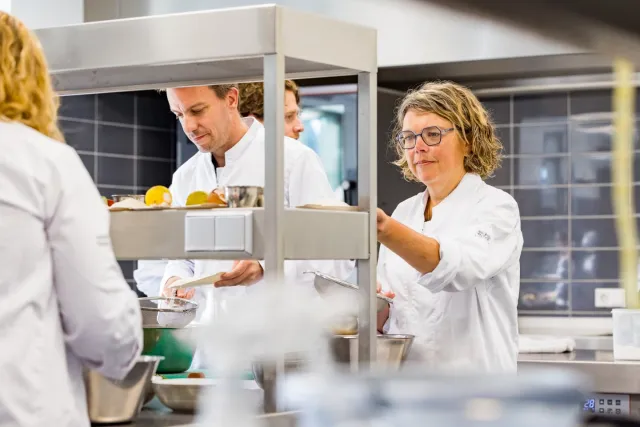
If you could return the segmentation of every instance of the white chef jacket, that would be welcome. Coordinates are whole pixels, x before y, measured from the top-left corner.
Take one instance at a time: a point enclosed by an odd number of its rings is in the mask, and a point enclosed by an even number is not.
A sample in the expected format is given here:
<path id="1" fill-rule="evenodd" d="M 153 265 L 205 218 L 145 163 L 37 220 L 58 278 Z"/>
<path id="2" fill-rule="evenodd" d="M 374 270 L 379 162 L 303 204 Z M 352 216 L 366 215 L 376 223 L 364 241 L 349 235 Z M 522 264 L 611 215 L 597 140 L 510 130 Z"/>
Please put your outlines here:
<path id="1" fill-rule="evenodd" d="M 436 239 L 440 246 L 440 262 L 432 272 L 423 275 L 386 247 L 381 246 L 378 264 L 378 278 L 383 288 L 394 290 L 395 297 L 385 329 L 388 334 L 412 334 L 416 336 L 411 354 L 431 368 L 468 369 L 485 372 L 503 372 L 516 371 L 518 347 L 517 308 L 520 275 L 519 259 L 523 243 L 518 205 L 509 194 L 484 183 L 478 175 L 467 173 L 452 193 L 432 209 L 432 220 L 424 222 L 424 213 L 428 195 L 426 191 L 400 203 L 392 217 L 415 231 Z"/>
<path id="2" fill-rule="evenodd" d="M 184 206 L 189 193 L 197 190 L 210 191 L 218 187 L 239 185 L 256 186 L 264 186 L 265 164 L 265 143 L 264 126 L 253 118 L 249 117 L 242 120 L 250 127 L 240 141 L 225 153 L 225 166 L 215 169 L 210 153 L 197 153 L 175 172 L 170 190 L 173 196 L 174 206 Z M 335 198 L 334 194 L 320 160 L 315 152 L 295 139 L 284 137 L 284 162 L 285 207 L 293 207 Z M 312 285 L 313 276 L 302 274 L 307 270 L 316 270 L 345 279 L 352 272 L 354 263 L 349 261 L 285 261 L 285 280 Z M 168 262 L 162 282 L 162 286 L 172 275 L 183 278 L 204 276 L 232 270 L 233 262 L 221 260 L 207 261 L 176 260 Z M 218 299 L 216 307 L 222 308 L 228 299 L 243 295 L 261 284 L 257 283 L 249 287 L 232 287 L 213 289 L 213 287 L 197 287 L 194 299 L 200 307 L 196 320 L 209 319 L 213 312 L 212 304 L 214 297 Z"/>
<path id="3" fill-rule="evenodd" d="M 137 298 L 126 282 L 114 257 L 109 234 L 109 213 L 90 177 L 75 151 L 65 144 L 53 140 L 21 124 L 0 122 L 0 214 L 0 374 L 0 427 L 89 426 L 82 372 L 84 366 L 97 370 L 108 377 L 121 378 L 130 370 L 142 348 L 141 316 Z"/>

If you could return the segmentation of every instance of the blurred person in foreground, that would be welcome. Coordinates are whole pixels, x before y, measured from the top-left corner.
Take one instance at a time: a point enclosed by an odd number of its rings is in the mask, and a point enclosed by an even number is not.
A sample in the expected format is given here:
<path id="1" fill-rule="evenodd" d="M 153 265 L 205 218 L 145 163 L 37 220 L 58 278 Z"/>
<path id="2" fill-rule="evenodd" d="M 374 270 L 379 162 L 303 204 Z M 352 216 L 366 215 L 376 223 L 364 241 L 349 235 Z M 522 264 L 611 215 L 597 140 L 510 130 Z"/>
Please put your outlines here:
<path id="1" fill-rule="evenodd" d="M 74 150 L 65 144 L 57 123 L 58 100 L 52 88 L 46 62 L 38 40 L 19 20 L 0 11 L 0 152 L 0 258 L 2 265 L 0 276 L 0 371 L 3 377 L 0 392 L 0 426 L 89 426 L 83 377 L 83 368 L 96 370 L 108 377 L 119 379 L 125 376 L 136 361 L 142 346 L 141 314 L 136 296 L 124 279 L 113 253 L 109 233 L 109 213 L 82 162 Z"/>
<path id="2" fill-rule="evenodd" d="M 285 80 L 285 103 L 284 107 L 285 121 L 285 136 L 295 139 L 299 139 L 300 135 L 304 130 L 304 126 L 300 118 L 300 96 L 298 87 L 294 81 L 290 80 Z M 244 117 L 252 117 L 262 123 L 264 119 L 264 84 L 261 82 L 239 84 L 240 97 L 239 104 L 239 112 Z"/>
<path id="3" fill-rule="evenodd" d="M 378 209 L 378 240 L 381 244 L 378 266 L 378 278 L 383 290 L 395 292 L 393 307 L 379 315 L 378 330 L 391 334 L 412 334 L 416 336 L 411 356 L 432 369 L 450 368 L 484 372 L 515 372 L 517 368 L 518 338 L 517 310 L 520 276 L 519 261 L 523 243 L 518 205 L 511 195 L 484 182 L 500 164 L 502 145 L 495 135 L 494 127 L 486 110 L 470 90 L 451 82 L 427 83 L 405 96 L 398 109 L 393 143 L 398 155 L 397 165 L 406 179 L 423 183 L 425 191 L 399 204 L 391 217 Z"/>

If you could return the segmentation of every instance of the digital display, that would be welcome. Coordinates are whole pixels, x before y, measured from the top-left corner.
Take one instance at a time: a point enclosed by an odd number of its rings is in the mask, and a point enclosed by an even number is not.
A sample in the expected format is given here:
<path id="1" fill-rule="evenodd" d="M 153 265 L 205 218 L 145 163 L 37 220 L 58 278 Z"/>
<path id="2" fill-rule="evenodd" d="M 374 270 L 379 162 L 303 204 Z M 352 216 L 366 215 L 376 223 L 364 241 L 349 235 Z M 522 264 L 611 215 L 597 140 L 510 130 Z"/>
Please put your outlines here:
<path id="1" fill-rule="evenodd" d="M 582 402 L 582 411 L 587 412 L 609 415 L 628 415 L 630 410 L 630 399 L 629 395 L 603 394 L 594 394 Z"/>
<path id="2" fill-rule="evenodd" d="M 596 406 L 596 400 L 594 399 L 587 399 L 583 406 L 583 410 L 589 412 L 595 412 Z"/>

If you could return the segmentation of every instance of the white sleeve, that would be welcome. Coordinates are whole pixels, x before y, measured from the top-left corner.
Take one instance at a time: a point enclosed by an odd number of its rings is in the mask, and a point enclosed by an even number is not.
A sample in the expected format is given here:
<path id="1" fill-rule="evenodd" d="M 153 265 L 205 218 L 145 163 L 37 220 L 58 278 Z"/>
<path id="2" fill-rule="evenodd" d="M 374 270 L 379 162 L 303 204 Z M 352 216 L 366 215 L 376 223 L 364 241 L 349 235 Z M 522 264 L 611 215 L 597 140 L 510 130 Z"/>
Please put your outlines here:
<path id="1" fill-rule="evenodd" d="M 476 219 L 469 226 L 452 236 L 430 236 L 438 241 L 440 246 L 440 262 L 433 271 L 420 277 L 418 283 L 433 292 L 446 291 L 450 292 L 466 290 L 496 275 L 519 259 L 522 248 L 523 241 L 520 225 L 519 209 L 515 200 L 506 197 L 495 203 L 486 203 L 484 207 L 473 213 Z"/>
<path id="2" fill-rule="evenodd" d="M 163 260 L 139 260 L 138 263 L 137 268 L 133 273 L 137 288 L 142 292 L 149 297 L 155 297 L 160 295 L 162 291 L 162 280 L 168 262 Z"/>
<path id="3" fill-rule="evenodd" d="M 131 368 L 142 350 L 142 322 L 139 304 L 136 296 L 123 277 L 113 252 L 109 231 L 110 227 L 109 212 L 77 154 L 70 151 L 70 155 L 58 160 L 60 166 L 52 179 L 51 186 L 59 188 L 46 222 L 46 232 L 50 243 L 55 287 L 66 344 L 70 349 L 84 364 L 108 377 L 123 378 Z"/>
<path id="4" fill-rule="evenodd" d="M 163 289 L 168 279 L 175 276 L 184 279 L 193 277 L 195 269 L 194 261 L 190 260 L 172 260 L 167 263 L 161 283 L 161 289 Z"/>

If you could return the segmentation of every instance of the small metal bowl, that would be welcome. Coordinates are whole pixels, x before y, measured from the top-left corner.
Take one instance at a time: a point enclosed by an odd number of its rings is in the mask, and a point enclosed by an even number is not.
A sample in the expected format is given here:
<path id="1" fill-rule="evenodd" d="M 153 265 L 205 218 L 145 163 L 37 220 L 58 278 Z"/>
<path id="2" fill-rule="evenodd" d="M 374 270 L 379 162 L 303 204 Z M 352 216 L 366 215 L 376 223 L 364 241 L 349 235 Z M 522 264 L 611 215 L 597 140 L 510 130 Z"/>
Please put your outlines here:
<path id="1" fill-rule="evenodd" d="M 229 208 L 247 208 L 264 207 L 264 191 L 263 187 L 255 186 L 228 186 L 224 188 L 225 195 L 225 199 Z"/>
<path id="2" fill-rule="evenodd" d="M 152 382 L 154 392 L 162 404 L 177 412 L 192 413 L 196 412 L 199 395 L 215 385 L 213 379 L 201 378 L 165 379 L 159 377 L 153 377 Z"/>
<path id="3" fill-rule="evenodd" d="M 144 203 L 145 201 L 145 195 L 143 194 L 141 195 L 112 195 L 112 199 L 115 203 L 128 199 L 132 199 L 140 201 Z"/>
<path id="4" fill-rule="evenodd" d="M 159 363 L 164 358 L 157 356 L 141 356 L 123 380 L 115 380 L 107 378 L 96 371 L 90 370 L 85 371 L 84 378 L 86 393 L 88 415 L 92 423 L 106 424 L 131 422 L 138 414 L 148 394 L 152 376 L 153 376 Z"/>

